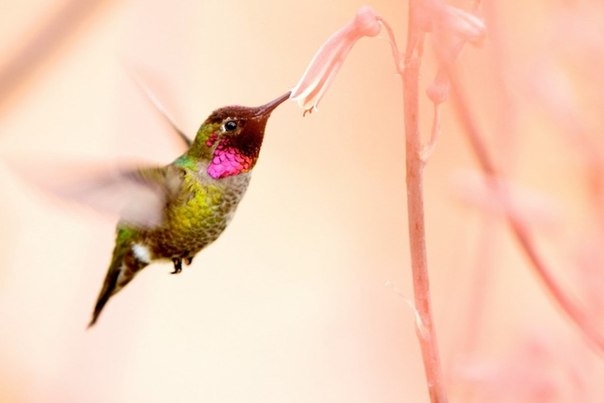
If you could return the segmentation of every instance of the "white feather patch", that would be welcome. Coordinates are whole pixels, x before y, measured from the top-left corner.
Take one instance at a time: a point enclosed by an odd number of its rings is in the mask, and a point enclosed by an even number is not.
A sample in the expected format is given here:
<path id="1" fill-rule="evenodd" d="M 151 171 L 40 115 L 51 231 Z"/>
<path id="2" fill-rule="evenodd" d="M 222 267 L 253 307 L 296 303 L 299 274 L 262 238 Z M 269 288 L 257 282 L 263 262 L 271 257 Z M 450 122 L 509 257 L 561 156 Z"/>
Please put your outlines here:
<path id="1" fill-rule="evenodd" d="M 133 252 L 137 260 L 141 261 L 140 262 L 149 264 L 151 261 L 151 253 L 149 248 L 145 245 L 139 243 L 135 243 L 132 247 Z"/>

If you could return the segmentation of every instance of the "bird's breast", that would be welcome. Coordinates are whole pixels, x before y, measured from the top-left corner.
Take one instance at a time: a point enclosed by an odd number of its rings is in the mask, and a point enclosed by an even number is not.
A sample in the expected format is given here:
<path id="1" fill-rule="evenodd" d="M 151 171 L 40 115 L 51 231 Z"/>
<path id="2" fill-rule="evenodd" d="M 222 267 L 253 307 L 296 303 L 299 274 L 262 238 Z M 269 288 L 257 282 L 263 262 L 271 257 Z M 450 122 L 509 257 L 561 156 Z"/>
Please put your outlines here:
<path id="1" fill-rule="evenodd" d="M 178 195 L 172 200 L 167 203 L 163 225 L 156 231 L 156 254 L 166 258 L 188 254 L 193 255 L 210 243 L 217 239 L 227 226 L 246 190 L 249 182 L 249 175 L 245 174 L 218 180 L 204 181 L 190 178 L 186 178 Z"/>

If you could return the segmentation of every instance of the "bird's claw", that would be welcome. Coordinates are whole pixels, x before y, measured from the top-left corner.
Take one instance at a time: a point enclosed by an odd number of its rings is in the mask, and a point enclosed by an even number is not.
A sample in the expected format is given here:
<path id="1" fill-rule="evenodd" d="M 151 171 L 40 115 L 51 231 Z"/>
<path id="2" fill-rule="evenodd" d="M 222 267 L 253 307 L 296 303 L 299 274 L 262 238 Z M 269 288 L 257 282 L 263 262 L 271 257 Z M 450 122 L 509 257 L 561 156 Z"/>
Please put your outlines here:
<path id="1" fill-rule="evenodd" d="M 170 273 L 173 274 L 177 274 L 181 272 L 182 270 L 182 262 L 181 258 L 174 258 L 172 259 L 174 266 L 174 271 Z"/>
<path id="2" fill-rule="evenodd" d="M 172 259 L 174 266 L 174 271 L 170 273 L 173 274 L 177 274 L 181 272 L 182 270 L 182 263 L 184 258 L 184 262 L 187 266 L 192 263 L 193 257 L 191 256 L 186 256 L 184 257 L 176 257 L 172 258 Z"/>

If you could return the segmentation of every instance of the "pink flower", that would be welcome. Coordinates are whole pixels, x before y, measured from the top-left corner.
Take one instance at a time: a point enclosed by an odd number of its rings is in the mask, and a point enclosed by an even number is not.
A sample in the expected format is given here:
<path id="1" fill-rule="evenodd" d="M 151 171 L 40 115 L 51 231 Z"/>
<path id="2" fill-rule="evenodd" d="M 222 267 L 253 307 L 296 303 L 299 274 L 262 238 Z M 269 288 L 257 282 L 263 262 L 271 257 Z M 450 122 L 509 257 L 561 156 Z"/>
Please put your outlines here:
<path id="1" fill-rule="evenodd" d="M 480 45 L 486 36 L 486 27 L 483 20 L 472 13 L 453 6 L 442 3 L 436 3 L 432 24 L 437 35 L 440 48 L 439 52 L 443 62 L 447 63 L 451 63 L 455 60 L 462 48 L 465 42 L 469 43 L 476 46 Z M 435 105 L 439 105 L 447 100 L 450 89 L 450 83 L 445 67 L 440 67 L 434 80 L 427 90 L 427 94 L 429 98 Z"/>
<path id="2" fill-rule="evenodd" d="M 435 24 L 439 30 L 449 36 L 454 35 L 474 45 L 479 45 L 484 39 L 486 35 L 486 27 L 483 20 L 470 12 L 461 9 L 456 7 L 444 4 L 439 4 L 436 10 Z"/>
<path id="3" fill-rule="evenodd" d="M 314 110 L 344 61 L 348 53 L 357 40 L 365 36 L 373 37 L 379 33 L 381 28 L 380 22 L 381 18 L 368 6 L 364 6 L 358 9 L 354 19 L 332 35 L 327 40 L 315 55 L 298 83 L 292 90 L 291 99 L 296 100 L 306 113 Z"/>

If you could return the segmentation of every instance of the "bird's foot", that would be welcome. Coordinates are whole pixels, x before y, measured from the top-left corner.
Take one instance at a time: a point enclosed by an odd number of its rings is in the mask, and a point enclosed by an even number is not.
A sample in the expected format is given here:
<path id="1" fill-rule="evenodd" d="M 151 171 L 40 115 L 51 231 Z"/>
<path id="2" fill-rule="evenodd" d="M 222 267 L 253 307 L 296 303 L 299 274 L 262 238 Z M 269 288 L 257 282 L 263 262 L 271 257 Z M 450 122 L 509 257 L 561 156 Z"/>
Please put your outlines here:
<path id="1" fill-rule="evenodd" d="M 182 264 L 184 259 L 184 262 L 187 266 L 191 264 L 193 259 L 193 257 L 188 255 L 188 252 L 185 252 L 184 256 L 180 257 L 173 257 L 172 259 L 174 266 L 174 271 L 170 273 L 173 274 L 177 274 L 181 272 L 182 270 Z"/>
<path id="2" fill-rule="evenodd" d="M 181 272 L 182 270 L 182 259 L 180 258 L 175 258 L 177 257 L 173 258 L 172 259 L 174 266 L 174 271 L 170 273 L 172 274 L 177 274 Z"/>

